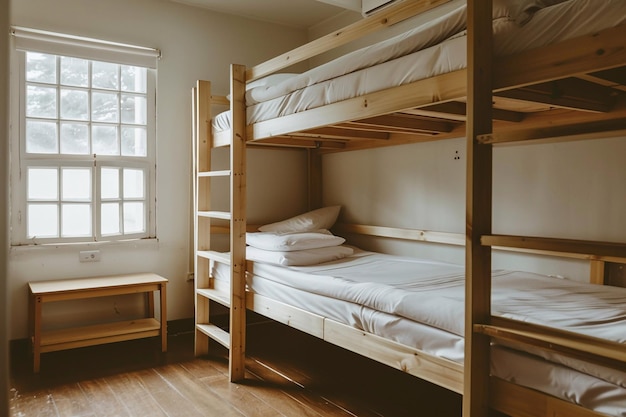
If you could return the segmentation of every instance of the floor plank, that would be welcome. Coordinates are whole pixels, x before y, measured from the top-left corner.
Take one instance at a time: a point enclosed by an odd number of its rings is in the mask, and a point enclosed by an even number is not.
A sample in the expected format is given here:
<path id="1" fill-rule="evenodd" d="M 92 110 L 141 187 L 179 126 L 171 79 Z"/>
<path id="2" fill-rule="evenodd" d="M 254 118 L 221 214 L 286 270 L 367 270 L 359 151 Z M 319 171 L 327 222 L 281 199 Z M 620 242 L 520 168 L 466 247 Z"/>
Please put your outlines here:
<path id="1" fill-rule="evenodd" d="M 118 399 L 126 408 L 131 416 L 144 415 L 153 417 L 168 416 L 159 405 L 152 394 L 142 382 L 137 372 L 129 372 L 106 377 L 106 380 Z"/>
<path id="2" fill-rule="evenodd" d="M 248 329 L 247 342 L 246 379 L 235 385 L 228 380 L 227 351 L 218 345 L 209 355 L 198 358 L 193 355 L 193 330 L 178 332 L 168 336 L 168 352 L 161 353 L 158 338 L 117 343 L 43 354 L 40 374 L 32 374 L 32 360 L 26 348 L 13 350 L 11 354 L 11 417 L 90 417 L 114 415 L 122 416 L 213 417 L 380 417 L 461 417 L 461 396 L 450 392 L 277 323 L 258 321 Z"/>
<path id="3" fill-rule="evenodd" d="M 49 388 L 49 393 L 57 410 L 59 416 L 93 417 L 96 415 L 93 411 L 88 399 L 78 383 L 71 383 Z"/>

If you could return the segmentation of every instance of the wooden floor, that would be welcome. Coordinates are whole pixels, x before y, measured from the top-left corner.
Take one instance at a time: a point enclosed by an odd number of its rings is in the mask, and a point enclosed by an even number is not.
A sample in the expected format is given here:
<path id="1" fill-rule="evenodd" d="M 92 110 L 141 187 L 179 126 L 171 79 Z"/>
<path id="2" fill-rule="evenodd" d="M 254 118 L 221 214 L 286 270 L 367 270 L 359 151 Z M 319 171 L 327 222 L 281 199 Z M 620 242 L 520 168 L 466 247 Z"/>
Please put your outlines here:
<path id="1" fill-rule="evenodd" d="M 170 333 L 168 353 L 161 354 L 159 340 L 149 339 L 42 354 L 41 374 L 33 375 L 30 355 L 23 348 L 11 353 L 11 417 L 58 416 L 157 416 L 212 417 L 247 416 L 252 417 L 337 416 L 452 417 L 461 415 L 461 397 L 455 394 L 326 343 L 276 323 L 262 323 L 249 326 L 247 349 L 247 375 L 245 382 L 234 384 L 228 383 L 226 351 L 218 347 L 209 357 L 193 358 L 193 332 Z"/>

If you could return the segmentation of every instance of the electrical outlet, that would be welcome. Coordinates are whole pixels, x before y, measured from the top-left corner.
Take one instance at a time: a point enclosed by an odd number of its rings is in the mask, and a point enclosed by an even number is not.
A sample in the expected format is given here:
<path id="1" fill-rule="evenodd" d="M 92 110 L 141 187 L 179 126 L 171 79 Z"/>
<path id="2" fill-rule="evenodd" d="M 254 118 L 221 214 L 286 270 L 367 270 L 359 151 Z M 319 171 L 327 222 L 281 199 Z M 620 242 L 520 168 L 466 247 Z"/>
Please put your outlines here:
<path id="1" fill-rule="evenodd" d="M 95 262 L 100 261 L 100 251 L 98 250 L 92 250 L 90 251 L 80 251 L 79 254 L 79 261 L 82 262 Z"/>

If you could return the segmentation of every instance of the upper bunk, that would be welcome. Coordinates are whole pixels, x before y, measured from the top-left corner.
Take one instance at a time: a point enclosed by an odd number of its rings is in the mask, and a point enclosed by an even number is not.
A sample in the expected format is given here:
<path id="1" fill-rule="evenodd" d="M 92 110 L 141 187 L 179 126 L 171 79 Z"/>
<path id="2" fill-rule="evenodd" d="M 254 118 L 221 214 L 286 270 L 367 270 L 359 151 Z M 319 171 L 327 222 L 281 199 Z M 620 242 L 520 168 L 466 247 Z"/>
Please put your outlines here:
<path id="1" fill-rule="evenodd" d="M 342 151 L 465 136 L 467 84 L 467 9 L 464 1 L 451 0 L 425 1 L 404 0 L 349 26 L 251 68 L 232 80 L 231 95 L 236 98 L 238 88 L 246 105 L 246 134 L 248 144 L 255 144 L 315 148 L 325 151 Z M 493 133 L 481 138 L 486 144 L 544 138 L 613 135 L 626 130 L 626 2 L 618 0 L 526 0 L 520 1 L 494 0 L 492 17 L 493 37 Z M 349 53 L 299 74 L 284 73 L 285 68 L 444 4 L 446 12 L 403 33 Z M 215 118 L 214 145 L 228 144 L 227 135 L 218 132 L 229 128 L 229 112 Z M 538 5 L 557 3 L 544 8 Z"/>

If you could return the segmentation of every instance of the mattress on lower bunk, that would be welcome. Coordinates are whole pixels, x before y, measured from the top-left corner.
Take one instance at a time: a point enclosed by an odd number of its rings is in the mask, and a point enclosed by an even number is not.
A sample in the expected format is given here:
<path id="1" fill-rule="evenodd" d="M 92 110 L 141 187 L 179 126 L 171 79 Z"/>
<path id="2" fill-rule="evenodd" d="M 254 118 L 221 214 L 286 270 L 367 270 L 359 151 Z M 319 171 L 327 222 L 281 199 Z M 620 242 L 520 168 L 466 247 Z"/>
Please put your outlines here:
<path id="1" fill-rule="evenodd" d="M 339 58 L 321 66 L 288 78 L 281 76 L 281 81 L 276 84 L 268 83 L 249 90 L 246 95 L 248 124 L 254 123 L 307 110 L 384 89 L 459 70 L 466 67 L 466 37 L 463 28 L 465 20 L 465 6 L 461 6 L 436 22 L 439 26 L 433 27 L 432 23 L 385 41 Z M 537 11 L 529 22 L 521 26 L 509 18 L 497 18 L 493 20 L 494 36 L 494 52 L 496 56 L 504 56 L 595 32 L 608 28 L 626 24 L 626 3 L 622 0 L 570 0 Z M 214 118 L 213 128 L 216 133 L 230 128 L 230 112 L 223 112 Z"/>
<path id="2" fill-rule="evenodd" d="M 446 359 L 463 363 L 464 291 L 464 268 L 457 265 L 357 250 L 355 255 L 337 261 L 302 267 L 284 267 L 258 262 L 254 262 L 254 274 L 248 275 L 248 289 L 256 293 Z M 526 272 L 493 271 L 492 314 L 577 332 L 626 344 L 626 289 L 581 283 Z M 626 417 L 626 373 L 566 357 L 547 353 L 540 350 L 499 345 L 492 350 L 492 371 L 494 375 L 610 415 Z M 228 267 L 216 265 L 214 273 L 217 279 L 228 279 Z"/>

